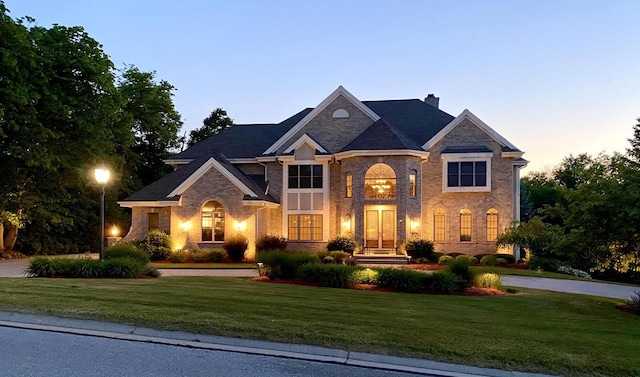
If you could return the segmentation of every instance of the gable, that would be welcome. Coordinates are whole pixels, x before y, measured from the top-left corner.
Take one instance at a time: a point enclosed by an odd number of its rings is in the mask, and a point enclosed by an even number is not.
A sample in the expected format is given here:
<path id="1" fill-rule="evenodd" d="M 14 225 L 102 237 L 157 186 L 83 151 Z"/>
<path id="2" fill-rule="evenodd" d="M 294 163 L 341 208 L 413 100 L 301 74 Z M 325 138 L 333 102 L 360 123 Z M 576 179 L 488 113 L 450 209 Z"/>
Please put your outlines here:
<path id="1" fill-rule="evenodd" d="M 451 141 L 443 144 L 461 146 L 470 146 L 489 141 L 498 144 L 503 148 L 516 152 L 520 152 L 519 149 L 512 144 L 467 109 L 465 109 L 462 113 L 422 146 L 423 149 L 429 150 L 445 138 Z"/>
<path id="2" fill-rule="evenodd" d="M 340 150 L 374 122 L 381 118 L 341 86 L 328 97 L 263 153 L 266 154 L 274 153 L 281 154 L 293 143 L 303 135 L 307 134 L 327 149 L 329 153 L 336 152 Z"/>

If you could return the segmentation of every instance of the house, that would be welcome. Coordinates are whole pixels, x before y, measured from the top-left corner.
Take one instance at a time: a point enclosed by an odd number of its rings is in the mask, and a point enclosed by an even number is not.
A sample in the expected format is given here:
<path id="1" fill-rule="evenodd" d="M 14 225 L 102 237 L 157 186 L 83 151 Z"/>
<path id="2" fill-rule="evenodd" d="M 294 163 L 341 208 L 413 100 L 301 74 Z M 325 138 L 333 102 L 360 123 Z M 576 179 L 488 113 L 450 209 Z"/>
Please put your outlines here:
<path id="1" fill-rule="evenodd" d="M 254 240 L 261 234 L 283 235 L 289 239 L 290 249 L 321 250 L 330 238 L 340 235 L 352 236 L 361 247 L 362 254 L 395 255 L 399 244 L 411 236 L 434 240 L 437 252 L 496 253 L 495 237 L 519 217 L 519 170 L 527 164 L 521 151 L 468 110 L 455 117 L 439 109 L 439 99 L 431 94 L 425 99 L 361 101 L 341 86 L 315 107 L 305 109 L 278 124 L 235 125 L 195 145 L 166 161 L 175 171 L 120 202 L 120 206 L 132 208 L 132 225 L 124 240 L 141 239 L 151 229 L 158 228 L 170 234 L 177 248 L 197 244 L 201 247 L 220 247 L 226 236 L 242 233 L 250 240 L 249 257 L 254 256 Z"/>

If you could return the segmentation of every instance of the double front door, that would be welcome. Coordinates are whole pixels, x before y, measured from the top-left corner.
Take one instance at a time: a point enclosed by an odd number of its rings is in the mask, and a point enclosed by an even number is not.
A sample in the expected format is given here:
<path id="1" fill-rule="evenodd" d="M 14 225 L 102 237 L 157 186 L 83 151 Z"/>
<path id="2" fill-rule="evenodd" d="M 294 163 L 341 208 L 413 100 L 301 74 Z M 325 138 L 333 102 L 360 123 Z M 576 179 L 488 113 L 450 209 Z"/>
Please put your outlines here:
<path id="1" fill-rule="evenodd" d="M 371 251 L 379 250 L 382 251 L 387 250 L 388 252 L 395 251 L 396 243 L 396 211 L 395 206 L 365 206 L 365 247 Z"/>

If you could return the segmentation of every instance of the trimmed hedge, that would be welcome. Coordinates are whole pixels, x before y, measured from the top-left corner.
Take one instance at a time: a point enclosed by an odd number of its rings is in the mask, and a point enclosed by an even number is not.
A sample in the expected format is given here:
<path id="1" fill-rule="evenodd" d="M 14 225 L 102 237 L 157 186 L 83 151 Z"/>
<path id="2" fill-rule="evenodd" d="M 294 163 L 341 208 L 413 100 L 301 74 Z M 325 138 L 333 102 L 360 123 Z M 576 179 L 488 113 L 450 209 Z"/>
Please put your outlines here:
<path id="1" fill-rule="evenodd" d="M 316 283 L 326 287 L 343 288 L 351 286 L 357 283 L 354 272 L 355 273 L 358 267 L 342 265 L 321 264 L 317 263 L 310 263 L 302 265 L 298 268 L 297 277 L 302 280 L 309 282 Z"/>
<path id="2" fill-rule="evenodd" d="M 440 256 L 437 262 L 439 264 L 445 264 L 445 265 L 449 263 L 454 260 L 454 258 L 448 255 L 444 255 Z"/>
<path id="3" fill-rule="evenodd" d="M 426 291 L 437 293 L 451 293 L 458 292 L 464 289 L 465 284 L 459 277 L 447 272 L 425 273 L 407 269 L 402 269 L 386 268 L 378 270 L 378 286 L 410 293 L 414 293 Z"/>
<path id="4" fill-rule="evenodd" d="M 195 263 L 201 262 L 218 263 L 223 261 L 227 256 L 226 252 L 220 249 L 198 250 L 187 249 L 185 250 L 181 250 L 173 251 L 169 256 L 168 260 L 174 263 L 197 262 Z"/>
<path id="5" fill-rule="evenodd" d="M 295 252 L 273 250 L 271 251 L 265 251 L 258 253 L 257 261 L 264 264 L 267 268 L 266 275 L 271 279 L 280 278 L 291 279 L 296 277 L 298 268 L 303 265 L 309 263 L 319 262 L 318 257 L 315 253 L 301 251 Z"/>
<path id="6" fill-rule="evenodd" d="M 123 257 L 111 258 L 103 262 L 95 259 L 85 258 L 53 258 L 39 257 L 31 260 L 31 261 L 25 272 L 30 276 L 35 277 L 51 277 L 56 276 L 70 278 L 95 278 L 99 277 L 118 278 L 134 278 L 144 276 L 158 277 L 160 273 L 155 269 L 150 267 L 143 263 L 138 259 L 130 257 Z"/>
<path id="7" fill-rule="evenodd" d="M 515 264 L 516 260 L 514 256 L 510 254 L 497 253 L 493 253 L 487 254 L 488 253 L 484 253 L 482 254 L 478 254 L 474 255 L 480 262 L 484 256 L 494 256 L 497 258 L 501 258 L 505 259 L 508 264 Z"/>

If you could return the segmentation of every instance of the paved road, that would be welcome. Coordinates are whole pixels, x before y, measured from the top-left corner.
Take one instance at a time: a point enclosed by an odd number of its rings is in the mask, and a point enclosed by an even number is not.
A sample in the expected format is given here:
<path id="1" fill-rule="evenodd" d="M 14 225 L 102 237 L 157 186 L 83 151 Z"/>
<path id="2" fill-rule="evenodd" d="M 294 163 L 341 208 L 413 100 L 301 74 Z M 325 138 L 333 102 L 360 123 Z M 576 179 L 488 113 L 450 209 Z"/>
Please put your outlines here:
<path id="1" fill-rule="evenodd" d="M 188 348 L 159 344 L 58 333 L 4 327 L 0 327 L 0 336 L 3 350 L 0 354 L 1 376 L 63 376 L 67 377 L 128 376 L 153 377 L 162 376 L 243 376 L 278 377 L 301 376 L 346 376 L 363 377 L 418 376 L 413 374 L 342 365 L 241 353 Z"/>
<path id="2" fill-rule="evenodd" d="M 636 292 L 640 292 L 640 287 L 614 284 L 573 280 L 517 276 L 508 275 L 501 278 L 504 285 L 553 291 L 569 293 L 590 295 L 614 298 L 628 300 Z"/>

